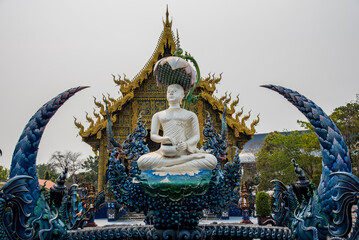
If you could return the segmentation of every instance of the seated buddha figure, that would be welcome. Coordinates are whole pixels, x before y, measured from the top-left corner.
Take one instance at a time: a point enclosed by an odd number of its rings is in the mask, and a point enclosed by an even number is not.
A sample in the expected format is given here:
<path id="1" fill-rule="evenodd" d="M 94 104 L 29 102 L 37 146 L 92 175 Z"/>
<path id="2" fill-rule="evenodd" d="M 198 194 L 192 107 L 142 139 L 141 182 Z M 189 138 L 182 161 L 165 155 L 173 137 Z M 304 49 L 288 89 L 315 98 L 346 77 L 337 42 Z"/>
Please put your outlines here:
<path id="1" fill-rule="evenodd" d="M 197 148 L 197 144 L 200 139 L 200 133 L 198 119 L 195 113 L 181 108 L 180 105 L 184 96 L 184 89 L 182 85 L 175 83 L 169 85 L 167 91 L 167 98 L 169 109 L 155 113 L 152 118 L 150 136 L 151 140 L 162 145 L 159 150 L 141 156 L 137 161 L 138 166 L 141 171 L 153 170 L 155 175 L 164 176 L 168 174 L 173 175 L 182 175 L 187 174 L 192 176 L 196 174 L 201 170 L 211 170 L 215 168 L 217 164 L 217 160 L 215 156 Z M 158 135 L 161 126 L 163 131 L 163 136 Z"/>
<path id="2" fill-rule="evenodd" d="M 200 139 L 199 125 L 197 116 L 192 112 L 181 108 L 180 104 L 184 95 L 183 87 L 177 84 L 173 84 L 168 87 L 167 93 L 167 97 L 169 108 L 163 111 L 158 112 L 154 114 L 152 119 L 150 136 L 151 140 L 161 144 L 160 150 L 146 154 L 140 157 L 137 162 L 141 171 L 154 170 L 156 175 L 181 175 L 186 174 L 193 175 L 199 172 L 199 170 L 211 170 L 215 168 L 217 163 L 216 157 L 210 154 L 204 152 L 197 149 L 197 144 Z M 163 136 L 158 135 L 161 125 L 163 130 Z"/>

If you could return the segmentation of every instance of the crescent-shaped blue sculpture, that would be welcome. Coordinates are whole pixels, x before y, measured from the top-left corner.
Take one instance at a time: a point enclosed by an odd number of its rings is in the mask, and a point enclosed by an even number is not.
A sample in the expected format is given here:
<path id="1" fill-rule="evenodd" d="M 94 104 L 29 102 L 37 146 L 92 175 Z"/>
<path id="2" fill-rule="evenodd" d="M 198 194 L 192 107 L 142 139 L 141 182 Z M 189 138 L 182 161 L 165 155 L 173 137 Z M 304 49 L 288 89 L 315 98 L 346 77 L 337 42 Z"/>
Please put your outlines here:
<path id="1" fill-rule="evenodd" d="M 339 178 L 344 175 L 333 174 L 339 172 L 343 172 L 351 174 L 352 168 L 349 156 L 349 151 L 339 130 L 327 114 L 313 102 L 297 92 L 280 86 L 270 85 L 263 85 L 262 87 L 268 88 L 279 93 L 283 96 L 303 113 L 312 125 L 320 143 L 322 155 L 322 173 L 319 186 L 305 207 L 301 209 L 297 209 L 293 217 L 288 219 L 295 236 L 301 239 L 315 239 L 317 235 L 321 240 L 327 236 L 337 216 L 334 211 L 340 203 L 337 199 L 332 197 L 337 195 L 337 189 L 335 186 L 340 182 Z M 276 182 L 278 201 L 284 197 L 278 192 L 284 192 L 283 187 L 277 180 Z M 291 194 L 287 193 L 287 202 L 285 208 L 289 209 L 293 209 L 293 201 L 289 201 Z M 343 232 L 336 228 L 337 232 Z M 341 228 L 346 228 L 343 224 Z M 286 214 L 281 213 L 282 217 Z"/>
<path id="2" fill-rule="evenodd" d="M 76 87 L 68 90 L 60 94 L 45 104 L 34 114 L 25 127 L 14 150 L 10 172 L 10 181 L 1 188 L 1 198 L 5 199 L 0 211 L 2 214 L 6 207 L 12 210 L 7 212 L 13 216 L 2 218 L 2 224 L 6 233 L 0 233 L 0 235 L 6 236 L 12 239 L 64 239 L 66 232 L 63 223 L 57 218 L 57 214 L 52 212 L 42 195 L 38 180 L 36 168 L 36 159 L 40 141 L 46 126 L 49 121 L 59 108 L 72 96 L 86 87 Z"/>

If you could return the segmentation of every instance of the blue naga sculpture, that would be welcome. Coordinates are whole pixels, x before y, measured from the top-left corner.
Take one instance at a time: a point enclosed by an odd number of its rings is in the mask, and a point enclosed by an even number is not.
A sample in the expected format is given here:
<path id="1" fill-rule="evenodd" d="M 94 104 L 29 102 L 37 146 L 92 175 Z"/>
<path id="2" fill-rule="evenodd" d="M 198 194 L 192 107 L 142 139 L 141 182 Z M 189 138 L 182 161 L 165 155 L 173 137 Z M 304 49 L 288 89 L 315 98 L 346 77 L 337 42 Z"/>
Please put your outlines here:
<path id="1" fill-rule="evenodd" d="M 222 126 L 221 133 L 219 134 L 217 133 L 215 128 L 213 126 L 213 122 L 209 113 L 207 113 L 207 118 L 204 124 L 203 134 L 205 138 L 204 143 L 203 150 L 208 151 L 218 159 L 218 164 L 225 161 L 229 144 L 227 140 L 227 123 L 225 118 L 226 114 L 226 106 L 222 115 Z"/>
<path id="2" fill-rule="evenodd" d="M 10 169 L 10 180 L 1 188 L 0 197 L 0 239 L 66 239 L 66 229 L 64 224 L 58 217 L 57 212 L 51 209 L 43 194 L 38 182 L 36 167 L 36 157 L 40 141 L 45 128 L 50 119 L 63 104 L 67 100 L 77 92 L 85 88 L 84 86 L 67 90 L 44 105 L 36 112 L 25 127 L 15 148 Z"/>
<path id="3" fill-rule="evenodd" d="M 318 190 L 305 179 L 304 173 L 294 161 L 294 163 L 299 180 L 297 183 L 287 187 L 277 179 L 273 181 L 275 185 L 274 192 L 274 213 L 273 218 L 276 222 L 276 226 L 287 226 L 291 228 L 295 239 L 327 239 L 327 236 L 338 237 L 347 237 L 352 228 L 351 205 L 358 204 L 359 182 L 358 178 L 351 173 L 352 169 L 348 149 L 344 142 L 342 135 L 331 119 L 313 102 L 297 92 L 279 86 L 269 85 L 265 85 L 265 87 L 275 91 L 282 95 L 305 115 L 311 124 L 319 140 L 322 152 L 322 174 Z M 349 239 L 357 239 L 358 231 L 358 217 L 355 227 Z"/>
<path id="4" fill-rule="evenodd" d="M 36 157 L 40 140 L 46 125 L 59 107 L 69 98 L 84 87 L 73 88 L 57 96 L 38 110 L 26 126 L 15 149 L 10 171 L 10 179 L 0 190 L 0 239 L 10 240 L 15 239 L 143 239 L 249 239 L 257 238 L 266 239 L 326 239 L 330 237 L 337 239 L 347 238 L 350 233 L 349 239 L 358 239 L 359 224 L 358 219 L 358 209 L 356 223 L 352 229 L 351 206 L 358 205 L 359 195 L 359 179 L 351 173 L 351 165 L 347 148 L 339 131 L 329 117 L 314 103 L 298 93 L 279 86 L 267 85 L 266 87 L 276 91 L 283 95 L 305 115 L 313 126 L 321 144 L 323 157 L 323 172 L 318 190 L 305 178 L 304 171 L 293 161 L 299 181 L 287 187 L 277 179 L 273 181 L 275 185 L 273 221 L 277 227 L 228 225 L 222 224 L 198 225 L 204 208 L 218 214 L 236 194 L 235 190 L 241 177 L 239 153 L 238 148 L 232 163 L 226 163 L 222 171 L 219 163 L 216 169 L 200 172 L 194 181 L 193 176 L 177 176 L 155 177 L 139 170 L 136 160 L 142 155 L 149 152 L 144 140 L 147 133 L 140 116 L 133 133 L 121 144 L 114 139 L 111 128 L 111 117 L 108 116 L 108 133 L 111 150 L 108 173 L 108 180 L 114 195 L 119 203 L 127 205 L 131 211 L 143 211 L 154 220 L 154 226 L 122 226 L 76 230 L 76 224 L 69 224 L 68 219 L 64 214 L 65 210 L 66 197 L 59 201 L 57 194 L 62 197 L 64 176 L 60 177 L 57 188 L 45 197 L 38 183 L 36 168 Z M 225 159 L 228 145 L 224 128 L 219 135 L 214 129 L 210 117 L 208 117 L 204 128 L 205 148 L 220 160 Z M 128 172 L 125 166 L 126 161 L 132 170 Z M 227 126 L 223 117 L 223 126 Z"/>

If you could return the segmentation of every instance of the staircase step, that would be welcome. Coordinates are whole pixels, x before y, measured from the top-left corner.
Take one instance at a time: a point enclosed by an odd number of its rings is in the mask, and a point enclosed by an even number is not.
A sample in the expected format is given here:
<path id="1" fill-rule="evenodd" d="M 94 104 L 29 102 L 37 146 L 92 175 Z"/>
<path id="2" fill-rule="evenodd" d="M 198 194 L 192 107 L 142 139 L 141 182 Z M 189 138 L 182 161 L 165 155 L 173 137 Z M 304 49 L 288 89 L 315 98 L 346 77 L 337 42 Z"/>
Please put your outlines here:
<path id="1" fill-rule="evenodd" d="M 145 219 L 145 215 L 142 213 L 131 212 L 127 211 L 124 215 L 119 218 L 118 221 L 143 221 Z"/>
<path id="2" fill-rule="evenodd" d="M 221 218 L 218 218 L 215 214 L 211 213 L 208 213 L 207 216 L 204 216 L 200 219 L 203 220 L 218 220 Z"/>

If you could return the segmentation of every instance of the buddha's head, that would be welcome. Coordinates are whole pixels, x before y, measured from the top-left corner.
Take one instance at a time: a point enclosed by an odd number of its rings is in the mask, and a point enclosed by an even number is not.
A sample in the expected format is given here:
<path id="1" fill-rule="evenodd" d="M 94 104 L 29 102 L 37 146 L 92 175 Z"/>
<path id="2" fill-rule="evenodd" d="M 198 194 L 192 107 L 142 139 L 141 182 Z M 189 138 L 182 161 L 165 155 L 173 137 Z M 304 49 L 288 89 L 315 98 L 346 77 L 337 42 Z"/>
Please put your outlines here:
<path id="1" fill-rule="evenodd" d="M 169 103 L 180 103 L 182 100 L 184 96 L 184 90 L 182 86 L 178 84 L 172 84 L 168 86 L 167 91 L 167 99 Z"/>

